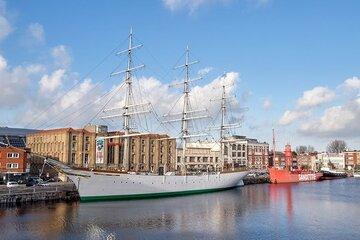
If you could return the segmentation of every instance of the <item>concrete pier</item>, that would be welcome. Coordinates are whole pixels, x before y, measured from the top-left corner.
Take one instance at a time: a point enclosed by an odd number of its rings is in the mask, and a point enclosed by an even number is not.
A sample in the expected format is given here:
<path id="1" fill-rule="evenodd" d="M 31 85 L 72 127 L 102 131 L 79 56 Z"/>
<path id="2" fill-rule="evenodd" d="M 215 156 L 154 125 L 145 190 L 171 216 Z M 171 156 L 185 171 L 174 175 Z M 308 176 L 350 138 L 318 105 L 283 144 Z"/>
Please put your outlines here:
<path id="1" fill-rule="evenodd" d="M 33 202 L 46 201 L 75 201 L 79 199 L 79 196 L 74 184 L 65 182 L 61 182 L 57 183 L 50 183 L 45 186 L 38 186 L 26 187 L 25 185 L 21 185 L 16 187 L 8 188 L 5 186 L 0 186 L 0 204 L 8 204 Z"/>

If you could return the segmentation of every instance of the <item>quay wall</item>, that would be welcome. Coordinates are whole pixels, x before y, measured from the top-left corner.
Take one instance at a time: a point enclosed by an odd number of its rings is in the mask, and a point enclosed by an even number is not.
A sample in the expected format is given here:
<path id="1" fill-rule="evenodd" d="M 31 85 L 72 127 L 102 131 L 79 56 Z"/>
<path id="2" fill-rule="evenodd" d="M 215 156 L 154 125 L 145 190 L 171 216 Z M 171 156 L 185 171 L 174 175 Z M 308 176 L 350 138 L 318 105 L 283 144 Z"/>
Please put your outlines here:
<path id="1" fill-rule="evenodd" d="M 0 186 L 0 204 L 28 203 L 44 201 L 76 201 L 80 198 L 74 184 L 72 183 L 65 183 L 59 182 L 61 183 L 52 183 L 47 186 L 35 186 L 31 187 L 21 186 L 9 188 L 5 186 Z"/>

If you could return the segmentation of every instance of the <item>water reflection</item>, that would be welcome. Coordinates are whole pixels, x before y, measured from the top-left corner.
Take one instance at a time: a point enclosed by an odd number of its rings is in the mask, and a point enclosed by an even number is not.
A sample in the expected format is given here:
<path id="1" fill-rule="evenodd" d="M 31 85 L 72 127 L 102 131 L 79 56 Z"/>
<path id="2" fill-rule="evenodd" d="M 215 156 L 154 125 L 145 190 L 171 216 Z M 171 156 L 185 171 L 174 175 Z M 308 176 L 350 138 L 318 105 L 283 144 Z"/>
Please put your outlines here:
<path id="1" fill-rule="evenodd" d="M 329 239 L 360 239 L 358 232 L 351 229 L 359 229 L 360 207 L 358 203 L 360 192 L 358 185 L 347 179 L 348 183 L 346 188 L 339 182 L 329 187 L 329 183 L 303 184 L 255 185 L 222 192 L 182 197 L 145 200 L 114 202 L 80 203 L 58 203 L 47 205 L 31 205 L 4 209 L 0 209 L 0 221 L 1 239 L 103 239 L 110 236 L 120 239 L 147 238 L 145 239 L 190 238 L 214 239 L 223 238 L 250 239 L 312 239 L 321 238 L 326 234 Z M 352 211 L 346 211 L 340 219 L 334 213 L 333 208 L 343 210 L 350 206 Z M 347 229 L 348 235 L 344 238 L 344 231 L 337 231 L 342 228 Z"/>

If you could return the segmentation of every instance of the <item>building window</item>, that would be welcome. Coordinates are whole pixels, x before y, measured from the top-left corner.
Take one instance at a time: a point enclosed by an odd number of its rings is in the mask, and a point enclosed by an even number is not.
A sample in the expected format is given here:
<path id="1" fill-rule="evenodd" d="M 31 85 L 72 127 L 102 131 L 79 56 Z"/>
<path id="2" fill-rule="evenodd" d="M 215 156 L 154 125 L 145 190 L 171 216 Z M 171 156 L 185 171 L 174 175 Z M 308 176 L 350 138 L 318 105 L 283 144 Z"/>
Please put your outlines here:
<path id="1" fill-rule="evenodd" d="M 234 143 L 232 146 L 232 150 L 236 150 L 236 145 Z"/>
<path id="2" fill-rule="evenodd" d="M 89 136 L 86 136 L 85 138 L 85 142 L 86 140 L 88 143 L 89 139 Z"/>
<path id="3" fill-rule="evenodd" d="M 242 148 L 243 151 L 245 151 L 245 145 L 243 145 Z"/>
<path id="4" fill-rule="evenodd" d="M 7 163 L 6 165 L 7 169 L 18 169 L 18 163 Z"/>
<path id="5" fill-rule="evenodd" d="M 7 158 L 19 158 L 19 153 L 7 153 Z"/>
<path id="6" fill-rule="evenodd" d="M 75 153 L 72 153 L 71 156 L 71 163 L 74 164 L 76 163 L 76 157 Z"/>
<path id="7" fill-rule="evenodd" d="M 86 143 L 85 146 L 85 151 L 89 151 L 89 143 Z"/>
<path id="8" fill-rule="evenodd" d="M 232 157 L 236 157 L 236 152 L 232 152 Z"/>
<path id="9" fill-rule="evenodd" d="M 241 145 L 239 144 L 238 143 L 237 150 L 241 150 Z"/>
<path id="10" fill-rule="evenodd" d="M 73 142 L 74 141 L 78 140 L 77 139 L 77 138 L 74 134 L 72 137 Z"/>
<path id="11" fill-rule="evenodd" d="M 242 157 L 245 157 L 245 152 L 242 152 Z"/>
<path id="12" fill-rule="evenodd" d="M 76 142 L 72 142 L 72 150 L 76 150 Z"/>
<path id="13" fill-rule="evenodd" d="M 84 164 L 87 168 L 88 162 L 88 154 L 85 154 L 84 157 Z"/>

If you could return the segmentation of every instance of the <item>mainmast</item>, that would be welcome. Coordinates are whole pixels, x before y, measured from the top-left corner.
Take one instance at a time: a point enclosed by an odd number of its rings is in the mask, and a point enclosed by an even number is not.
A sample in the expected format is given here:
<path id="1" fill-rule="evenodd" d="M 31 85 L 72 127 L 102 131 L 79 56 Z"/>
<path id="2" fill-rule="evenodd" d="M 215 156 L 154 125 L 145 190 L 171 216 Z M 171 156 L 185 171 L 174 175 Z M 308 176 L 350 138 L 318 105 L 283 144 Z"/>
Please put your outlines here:
<path id="1" fill-rule="evenodd" d="M 181 121 L 181 131 L 179 139 L 180 139 L 182 147 L 182 153 L 180 165 L 182 174 L 186 172 L 185 161 L 185 154 L 186 146 L 190 138 L 194 137 L 203 136 L 203 134 L 194 135 L 190 135 L 189 126 L 189 121 L 196 119 L 207 118 L 207 115 L 203 115 L 199 116 L 198 114 L 207 111 L 205 110 L 197 110 L 191 109 L 190 100 L 190 94 L 191 90 L 190 87 L 190 83 L 202 79 L 202 77 L 195 78 L 191 79 L 190 76 L 190 66 L 199 62 L 200 61 L 190 61 L 190 50 L 187 45 L 185 55 L 185 64 L 175 67 L 175 69 L 181 68 L 185 70 L 185 77 L 182 82 L 169 85 L 174 86 L 183 85 L 183 94 L 182 112 L 178 114 L 167 114 L 163 117 L 176 116 L 181 116 L 177 119 L 167 120 L 163 122 L 172 122 Z"/>

